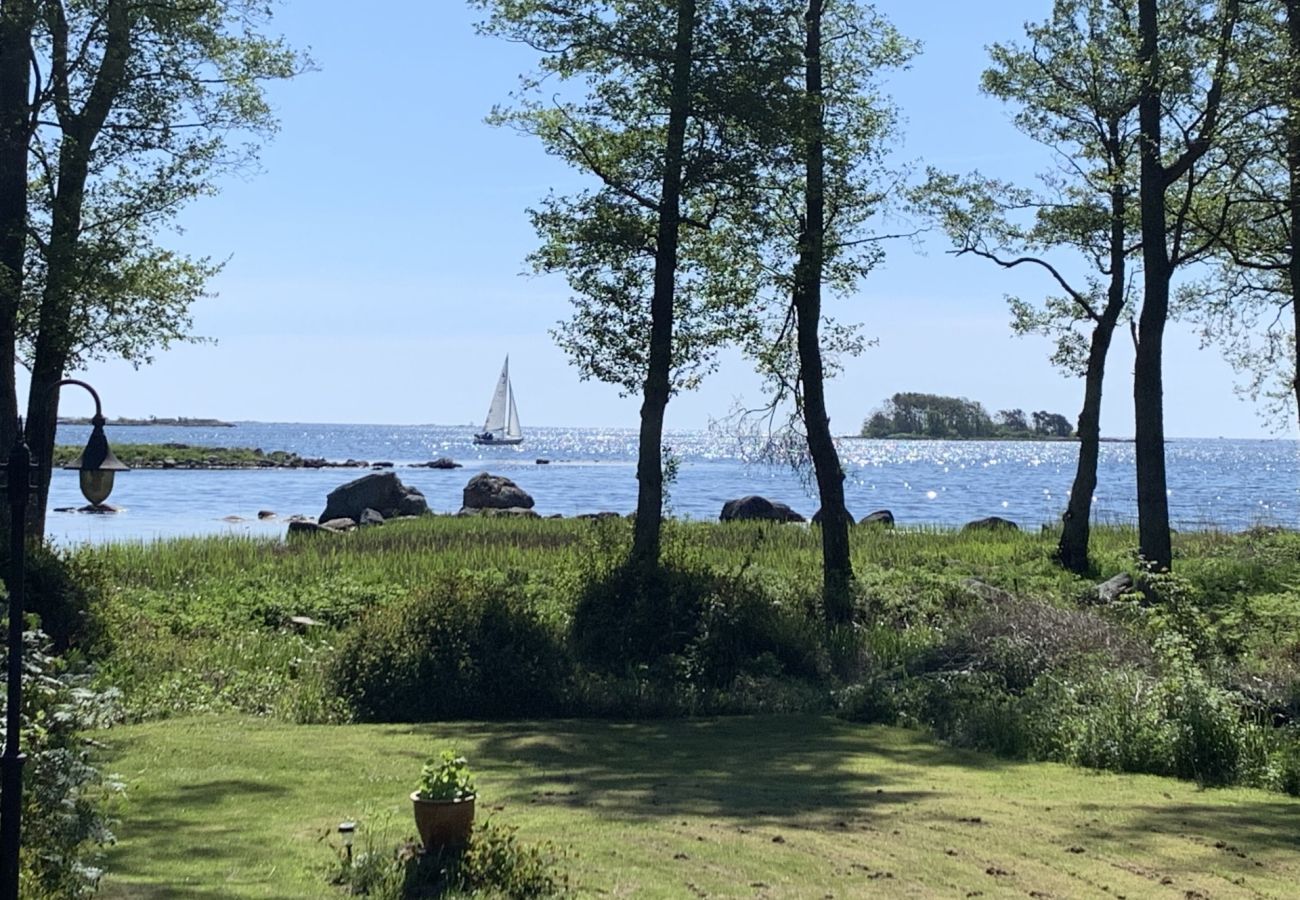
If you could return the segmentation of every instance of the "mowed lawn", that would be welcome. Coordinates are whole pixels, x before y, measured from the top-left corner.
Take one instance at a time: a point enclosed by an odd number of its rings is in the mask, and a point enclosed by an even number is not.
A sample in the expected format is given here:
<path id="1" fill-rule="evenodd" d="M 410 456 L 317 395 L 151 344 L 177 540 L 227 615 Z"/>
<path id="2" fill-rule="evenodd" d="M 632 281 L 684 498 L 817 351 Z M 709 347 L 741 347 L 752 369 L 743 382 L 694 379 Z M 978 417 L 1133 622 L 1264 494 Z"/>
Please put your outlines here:
<path id="1" fill-rule="evenodd" d="M 1147 776 L 1101 774 L 1053 764 L 1020 763 L 937 746 L 920 733 L 822 718 L 770 716 L 678 721 L 561 721 L 383 726 L 300 726 L 242 717 L 202 717 L 118 728 L 99 736 L 109 747 L 105 768 L 127 782 L 102 897 L 113 898 L 320 898 L 334 895 L 326 879 L 334 856 L 326 840 L 339 820 L 356 817 L 391 844 L 412 834 L 408 796 L 424 758 L 450 745 L 468 755 L 479 776 L 479 813 L 517 827 L 523 842 L 553 841 L 570 852 L 567 865 L 579 895 L 625 897 L 1164 897 L 1173 898 L 1296 897 L 1300 883 L 1300 800 L 1253 790 L 1201 790 L 1194 784 Z"/>

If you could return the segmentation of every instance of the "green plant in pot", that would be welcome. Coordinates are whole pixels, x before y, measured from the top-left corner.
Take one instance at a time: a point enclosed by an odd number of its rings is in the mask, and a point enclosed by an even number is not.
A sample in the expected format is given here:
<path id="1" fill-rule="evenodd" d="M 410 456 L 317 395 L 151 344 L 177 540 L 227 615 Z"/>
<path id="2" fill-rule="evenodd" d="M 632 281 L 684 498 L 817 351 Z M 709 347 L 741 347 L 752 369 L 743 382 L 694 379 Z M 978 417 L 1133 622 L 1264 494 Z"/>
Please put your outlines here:
<path id="1" fill-rule="evenodd" d="M 443 750 L 440 759 L 430 758 L 423 767 L 417 789 L 411 794 L 418 833 L 427 851 L 435 852 L 448 848 L 461 848 L 468 843 L 473 824 L 476 793 L 473 777 L 466 759 L 450 750 Z"/>

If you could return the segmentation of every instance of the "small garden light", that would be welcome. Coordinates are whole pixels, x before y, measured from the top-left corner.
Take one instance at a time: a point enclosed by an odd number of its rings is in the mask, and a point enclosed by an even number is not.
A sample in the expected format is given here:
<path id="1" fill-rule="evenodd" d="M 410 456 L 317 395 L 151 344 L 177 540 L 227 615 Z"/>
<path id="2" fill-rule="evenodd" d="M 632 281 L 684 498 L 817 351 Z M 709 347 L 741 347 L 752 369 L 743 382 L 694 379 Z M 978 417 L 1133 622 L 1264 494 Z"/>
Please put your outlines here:
<path id="1" fill-rule="evenodd" d="M 355 836 L 356 824 L 354 821 L 344 821 L 339 824 L 337 829 L 340 835 L 345 851 L 348 864 L 352 865 L 352 850 Z"/>

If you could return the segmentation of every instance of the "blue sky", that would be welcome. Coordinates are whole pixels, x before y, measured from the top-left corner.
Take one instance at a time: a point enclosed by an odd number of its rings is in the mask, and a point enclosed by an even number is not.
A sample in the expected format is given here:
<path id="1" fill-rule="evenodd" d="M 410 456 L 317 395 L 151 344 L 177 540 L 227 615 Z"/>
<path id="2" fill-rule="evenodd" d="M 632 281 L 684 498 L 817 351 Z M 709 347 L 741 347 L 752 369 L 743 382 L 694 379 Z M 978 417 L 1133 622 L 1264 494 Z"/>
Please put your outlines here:
<path id="1" fill-rule="evenodd" d="M 276 24 L 293 44 L 310 48 L 320 70 L 271 88 L 282 131 L 262 153 L 262 172 L 229 179 L 219 196 L 198 201 L 185 215 L 176 246 L 230 261 L 196 311 L 196 330 L 217 343 L 175 348 L 139 372 L 121 364 L 98 365 L 88 371 L 111 415 L 190 415 L 271 421 L 480 423 L 503 355 L 511 355 L 521 419 L 528 424 L 633 427 L 640 403 L 604 385 L 581 382 L 546 332 L 569 311 L 563 281 L 519 276 L 534 239 L 524 211 L 549 190 L 580 186 L 581 177 L 545 157 L 535 141 L 482 123 L 493 104 L 503 101 L 532 58 L 524 49 L 474 35 L 475 14 L 457 0 L 390 0 L 373 11 L 342 0 L 284 0 Z M 900 243 L 854 297 L 835 304 L 836 318 L 859 322 L 879 344 L 849 364 L 827 393 L 834 430 L 848 433 L 886 396 L 904 389 L 963 395 L 997 408 L 1048 409 L 1076 417 L 1083 386 L 1050 368 L 1046 341 L 1012 337 L 1003 295 L 1039 296 L 1050 287 L 1037 272 L 1003 272 L 980 260 L 951 258 L 937 235 L 919 249 Z M 987 3 L 882 1 L 877 5 L 902 31 L 925 45 L 910 69 L 890 81 L 906 120 L 900 156 L 945 168 L 1027 179 L 1046 164 L 1045 152 L 1012 129 L 1008 111 L 976 90 L 987 43 L 1017 38 L 1023 21 L 1045 17 L 1050 0 Z M 1233 395 L 1231 371 L 1183 325 L 1166 337 L 1166 431 L 1173 436 L 1262 436 L 1269 433 L 1250 406 Z M 743 360 L 729 355 L 700 391 L 674 399 L 667 414 L 669 428 L 701 428 L 741 400 L 757 401 L 757 382 Z M 1123 338 L 1112 353 L 1102 430 L 1116 436 L 1132 434 L 1131 345 Z M 63 411 L 78 414 L 80 398 L 67 396 Z"/>

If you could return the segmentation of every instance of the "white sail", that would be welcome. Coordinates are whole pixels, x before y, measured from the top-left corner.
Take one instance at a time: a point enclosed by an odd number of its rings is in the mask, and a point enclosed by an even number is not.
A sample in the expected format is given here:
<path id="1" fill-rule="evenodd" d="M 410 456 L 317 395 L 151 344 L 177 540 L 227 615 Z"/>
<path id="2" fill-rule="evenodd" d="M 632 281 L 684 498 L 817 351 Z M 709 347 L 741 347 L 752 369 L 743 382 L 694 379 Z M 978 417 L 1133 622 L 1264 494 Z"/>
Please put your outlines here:
<path id="1" fill-rule="evenodd" d="M 522 433 L 516 407 L 514 393 L 511 385 L 509 392 L 508 407 L 508 414 L 506 432 L 507 439 L 518 439 L 522 438 Z"/>
<path id="2" fill-rule="evenodd" d="M 508 396 L 510 392 L 507 355 L 497 384 L 483 428 L 483 432 L 495 435 L 500 435 L 506 427 L 508 402 Z"/>

